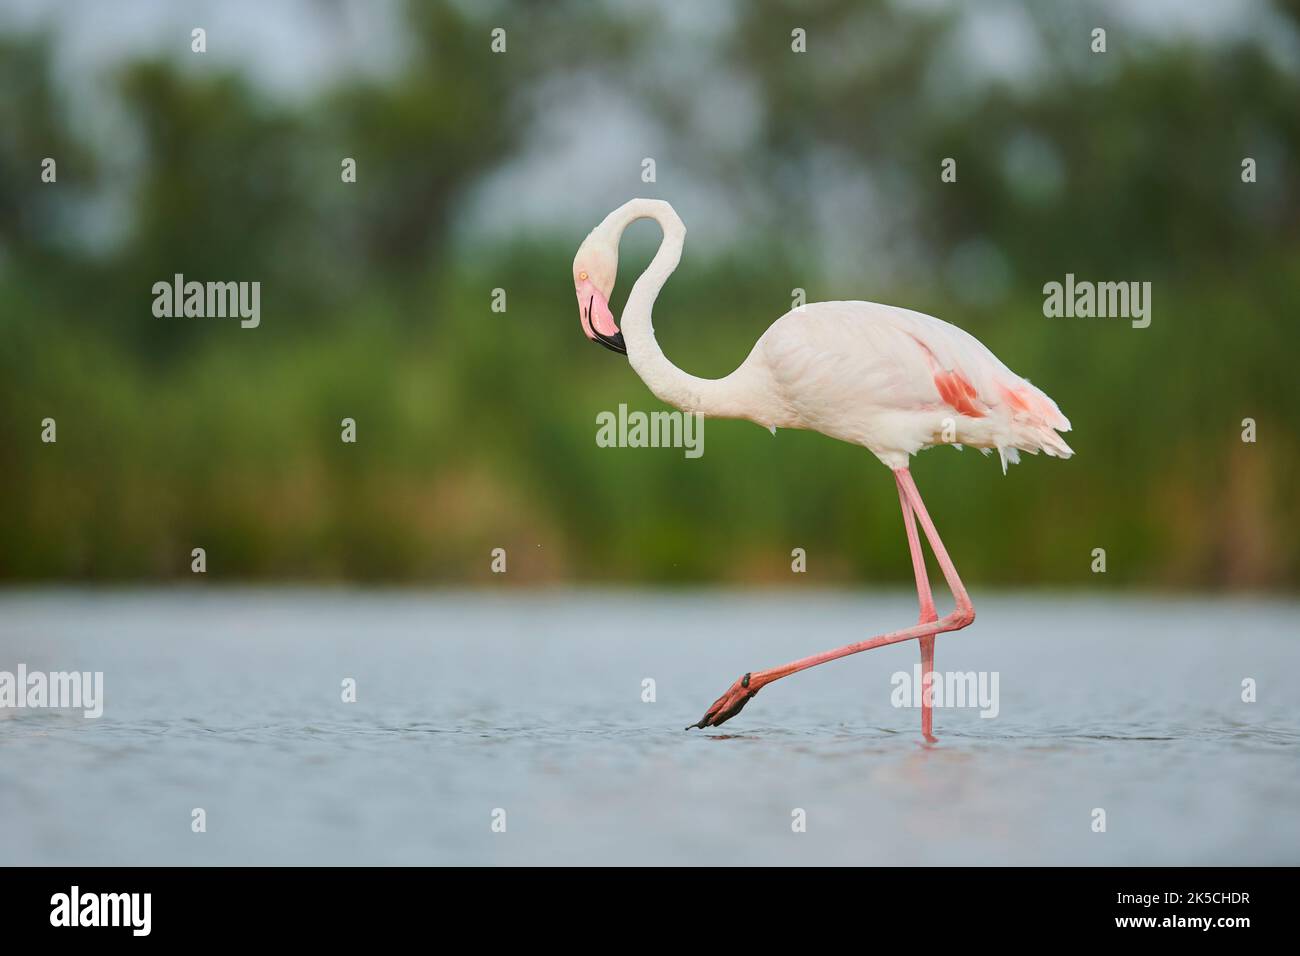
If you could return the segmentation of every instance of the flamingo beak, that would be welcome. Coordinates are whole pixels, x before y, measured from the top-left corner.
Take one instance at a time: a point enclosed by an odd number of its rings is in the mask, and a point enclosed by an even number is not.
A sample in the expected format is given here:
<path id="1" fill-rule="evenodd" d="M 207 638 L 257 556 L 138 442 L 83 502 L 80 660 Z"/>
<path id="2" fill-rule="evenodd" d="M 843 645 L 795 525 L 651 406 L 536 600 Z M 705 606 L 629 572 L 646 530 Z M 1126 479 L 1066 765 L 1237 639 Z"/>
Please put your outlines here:
<path id="1" fill-rule="evenodd" d="M 617 353 L 628 354 L 622 333 L 618 328 L 608 304 L 607 297 L 598 290 L 589 279 L 580 283 L 577 288 L 577 293 L 582 329 L 589 339 Z"/>

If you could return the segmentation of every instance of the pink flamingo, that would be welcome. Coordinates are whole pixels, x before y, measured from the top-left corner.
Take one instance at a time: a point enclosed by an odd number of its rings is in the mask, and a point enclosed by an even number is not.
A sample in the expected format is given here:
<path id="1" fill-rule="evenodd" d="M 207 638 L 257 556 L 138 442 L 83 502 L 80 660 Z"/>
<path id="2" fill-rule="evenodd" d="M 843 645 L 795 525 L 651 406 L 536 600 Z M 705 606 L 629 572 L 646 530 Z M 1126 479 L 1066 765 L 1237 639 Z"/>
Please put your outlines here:
<path id="1" fill-rule="evenodd" d="M 1071 426 L 1050 397 L 1013 372 L 968 332 L 928 315 L 863 301 L 822 302 L 796 308 L 772 323 L 736 371 L 716 381 L 685 374 L 666 358 L 655 339 L 651 312 L 658 293 L 681 259 L 686 227 L 669 204 L 660 200 L 634 199 L 612 213 L 585 238 L 574 260 L 574 279 L 583 331 L 590 339 L 627 356 L 632 368 L 659 399 L 686 412 L 750 420 L 771 430 L 800 427 L 865 447 L 894 473 L 921 607 L 918 624 L 765 670 L 746 673 L 718 698 L 694 727 L 717 726 L 732 718 L 767 684 L 816 665 L 878 647 L 914 639 L 919 640 L 923 675 L 922 734 L 933 742 L 930 693 L 936 635 L 965 628 L 975 619 L 974 607 L 922 501 L 908 467 L 912 454 L 943 443 L 999 452 L 1004 472 L 1021 450 L 1067 459 L 1073 452 L 1057 433 Z M 621 332 L 607 304 L 616 280 L 619 241 L 628 224 L 643 218 L 655 219 L 664 234 L 657 252 L 628 295 Z M 940 619 L 936 611 L 917 530 L 918 520 L 956 602 L 954 610 Z"/>

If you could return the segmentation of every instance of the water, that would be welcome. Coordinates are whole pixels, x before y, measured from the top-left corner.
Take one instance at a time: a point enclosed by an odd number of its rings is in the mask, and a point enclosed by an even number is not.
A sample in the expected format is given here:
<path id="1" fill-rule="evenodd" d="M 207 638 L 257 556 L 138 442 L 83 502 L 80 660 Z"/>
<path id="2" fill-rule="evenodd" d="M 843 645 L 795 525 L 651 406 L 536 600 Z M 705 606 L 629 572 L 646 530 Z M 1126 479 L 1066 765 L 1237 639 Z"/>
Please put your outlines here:
<path id="1" fill-rule="evenodd" d="M 972 709 L 937 711 L 937 746 L 920 742 L 919 712 L 891 707 L 891 675 L 918 661 L 914 642 L 868 652 L 772 684 L 721 730 L 683 732 L 738 675 L 913 622 L 914 599 L 905 595 L 572 593 L 470 594 L 298 591 L 0 592 L 0 670 L 103 670 L 105 714 L 95 721 L 67 711 L 0 709 L 0 864 L 1016 864 L 1300 864 L 1300 691 L 1295 604 L 1250 600 L 1205 602 L 976 595 L 979 618 L 970 631 L 938 640 L 938 669 L 998 671 L 1000 714 L 988 720 Z M 357 680 L 357 703 L 341 702 L 341 681 Z M 207 832 L 191 833 L 191 810 L 206 810 Z M 1241 682 L 1258 681 L 1258 702 L 1242 703 Z M 1091 830 L 1094 807 L 1106 812 L 1106 833 Z M 491 832 L 496 808 L 505 809 L 506 833 Z M 807 832 L 791 832 L 796 808 L 806 812 Z M 645 678 L 655 680 L 656 702 L 641 701 Z"/>

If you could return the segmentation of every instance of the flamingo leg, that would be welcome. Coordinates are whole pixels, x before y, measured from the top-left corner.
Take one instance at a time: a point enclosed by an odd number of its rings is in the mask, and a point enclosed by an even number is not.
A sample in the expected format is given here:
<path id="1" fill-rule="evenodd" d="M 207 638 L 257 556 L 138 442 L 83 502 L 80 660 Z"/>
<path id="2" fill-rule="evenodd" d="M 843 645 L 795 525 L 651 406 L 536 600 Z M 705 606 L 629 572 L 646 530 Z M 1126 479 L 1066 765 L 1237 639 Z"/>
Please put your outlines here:
<path id="1" fill-rule="evenodd" d="M 919 623 L 937 622 L 938 616 L 934 604 L 924 557 L 919 540 L 914 512 L 904 487 L 901 477 L 896 474 L 900 503 L 904 519 L 916 584 L 920 611 Z M 935 634 L 918 638 L 921 650 L 922 700 L 922 735 L 928 743 L 936 740 L 932 734 L 933 704 L 930 689 L 933 679 Z"/>
<path id="2" fill-rule="evenodd" d="M 716 726 L 735 716 L 762 687 L 771 682 L 817 665 L 875 648 L 913 639 L 931 639 L 929 655 L 932 662 L 934 635 L 963 629 L 974 621 L 975 613 L 969 597 L 926 509 L 908 469 L 903 468 L 894 470 L 902 501 L 909 505 L 930 545 L 955 601 L 955 609 L 941 619 L 921 622 L 912 626 L 814 655 L 763 671 L 747 673 L 714 703 L 695 727 Z M 915 570 L 919 546 L 919 538 L 913 553 Z M 923 663 L 926 656 L 926 648 L 922 645 Z M 926 615 L 922 597 L 922 617 Z M 905 508 L 905 525 L 909 524 Z M 918 575 L 918 590 L 920 594 L 920 579 Z"/>

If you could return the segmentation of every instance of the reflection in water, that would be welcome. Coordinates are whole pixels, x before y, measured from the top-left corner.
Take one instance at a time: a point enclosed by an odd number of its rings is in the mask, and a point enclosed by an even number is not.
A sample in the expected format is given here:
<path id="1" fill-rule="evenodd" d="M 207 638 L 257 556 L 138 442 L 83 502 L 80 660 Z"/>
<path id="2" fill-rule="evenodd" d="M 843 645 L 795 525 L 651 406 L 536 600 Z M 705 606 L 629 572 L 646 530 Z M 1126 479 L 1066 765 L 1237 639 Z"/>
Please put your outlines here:
<path id="1" fill-rule="evenodd" d="M 977 708 L 937 710 L 935 745 L 921 742 L 918 711 L 890 705 L 890 676 L 915 664 L 916 647 L 902 644 L 838 661 L 774 684 L 721 731 L 681 731 L 731 674 L 788 660 L 913 618 L 912 597 L 742 593 L 697 595 L 549 593 L 510 598 L 390 592 L 208 591 L 135 593 L 9 592 L 0 598 L 0 669 L 103 670 L 105 715 L 97 721 L 60 711 L 0 709 L 0 863 L 717 863 L 1300 863 L 1300 695 L 1290 605 L 1256 601 L 1203 603 L 985 597 L 974 629 L 937 643 L 938 668 L 999 672 L 999 716 L 982 720 Z M 189 830 L 194 807 L 207 811 L 207 833 Z M 1240 700 L 1246 677 L 1259 682 L 1258 703 Z M 493 809 L 508 811 L 507 833 L 491 832 Z M 1092 832 L 1092 810 L 1106 809 L 1107 832 Z M 356 680 L 356 704 L 340 700 L 344 679 Z M 654 678 L 657 701 L 641 701 L 645 678 Z M 791 830 L 796 810 L 806 813 L 807 831 Z"/>

